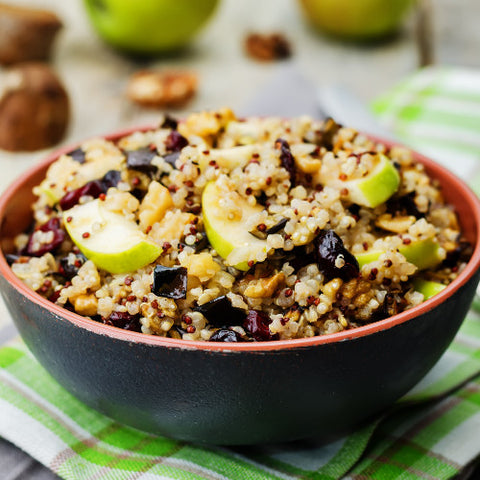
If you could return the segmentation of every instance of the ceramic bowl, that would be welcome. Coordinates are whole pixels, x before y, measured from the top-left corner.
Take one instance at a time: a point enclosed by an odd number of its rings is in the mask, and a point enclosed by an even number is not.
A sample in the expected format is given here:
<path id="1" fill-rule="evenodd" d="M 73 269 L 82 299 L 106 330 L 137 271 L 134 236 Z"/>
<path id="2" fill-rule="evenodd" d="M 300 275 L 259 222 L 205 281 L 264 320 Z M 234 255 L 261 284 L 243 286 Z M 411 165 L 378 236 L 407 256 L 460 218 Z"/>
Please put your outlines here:
<path id="1" fill-rule="evenodd" d="M 464 234 L 474 247 L 474 254 L 463 272 L 443 291 L 416 307 L 387 319 L 351 330 L 320 337 L 280 341 L 230 344 L 179 340 L 126 331 L 98 323 L 54 305 L 31 290 L 14 276 L 4 257 L 0 255 L 0 287 L 8 308 L 22 337 L 37 359 L 61 385 L 89 406 L 123 423 L 146 431 L 194 442 L 232 445 L 284 441 L 310 437 L 325 438 L 344 433 L 384 411 L 409 390 L 431 369 L 452 341 L 470 306 L 480 276 L 480 205 L 476 197 L 463 182 L 438 164 L 416 153 L 416 160 L 422 162 L 431 175 L 440 181 L 446 200 L 456 207 Z M 12 237 L 26 228 L 31 220 L 32 187 L 41 181 L 49 164 L 69 149 L 57 151 L 23 175 L 6 190 L 0 200 L 0 236 L 3 253 L 11 251 Z M 106 138 L 115 139 L 129 133 L 124 131 Z"/>

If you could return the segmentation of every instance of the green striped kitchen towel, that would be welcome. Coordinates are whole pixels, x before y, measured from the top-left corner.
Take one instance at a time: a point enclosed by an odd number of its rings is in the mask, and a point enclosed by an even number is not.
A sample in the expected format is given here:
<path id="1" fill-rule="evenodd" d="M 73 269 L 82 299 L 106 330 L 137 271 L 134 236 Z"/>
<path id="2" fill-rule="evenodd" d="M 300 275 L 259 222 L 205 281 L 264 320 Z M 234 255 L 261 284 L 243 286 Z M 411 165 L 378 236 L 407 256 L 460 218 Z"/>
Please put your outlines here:
<path id="1" fill-rule="evenodd" d="M 373 104 L 373 110 L 381 122 L 400 139 L 413 148 L 431 157 L 456 173 L 462 178 L 471 180 L 473 174 L 479 175 L 480 167 L 480 71 L 475 70 L 437 66 L 422 69 L 376 100 Z M 480 177 L 475 180 L 475 188 L 480 187 Z"/>
<path id="2" fill-rule="evenodd" d="M 0 434 L 65 479 L 228 479 L 362 479 L 449 479 L 464 471 L 480 454 L 480 316 L 472 310 L 451 346 L 430 373 L 386 415 L 348 436 L 327 444 L 311 440 L 279 445 L 237 448 L 203 447 L 154 436 L 123 426 L 85 406 L 60 387 L 36 361 L 21 342 L 17 341 L 0 350 Z M 480 107 L 480 72 L 446 68 L 431 68 L 420 71 L 376 101 L 373 107 L 379 119 L 409 145 L 431 156 L 470 181 L 480 168 Z"/>
<path id="3" fill-rule="evenodd" d="M 463 325 L 454 342 L 431 372 L 405 397 L 399 401 L 389 415 L 370 424 L 349 436 L 327 445 L 311 440 L 279 445 L 235 448 L 205 447 L 154 436 L 123 426 L 85 406 L 60 387 L 36 361 L 20 340 L 0 349 L 0 434 L 65 479 L 214 479 L 299 479 L 374 478 L 451 478 L 473 461 L 480 453 L 480 365 L 480 316 L 472 313 Z"/>

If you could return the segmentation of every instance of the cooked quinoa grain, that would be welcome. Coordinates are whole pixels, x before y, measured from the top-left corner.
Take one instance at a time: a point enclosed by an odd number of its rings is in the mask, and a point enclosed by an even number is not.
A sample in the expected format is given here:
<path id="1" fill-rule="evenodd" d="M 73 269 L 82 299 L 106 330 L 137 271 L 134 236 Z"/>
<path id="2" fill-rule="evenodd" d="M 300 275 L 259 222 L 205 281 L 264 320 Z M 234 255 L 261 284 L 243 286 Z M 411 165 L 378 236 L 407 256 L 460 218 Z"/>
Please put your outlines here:
<path id="1" fill-rule="evenodd" d="M 262 118 L 237 119 L 230 109 L 216 111 L 193 114 L 180 123 L 167 116 L 158 128 L 134 133 L 114 142 L 101 139 L 90 140 L 52 163 L 43 182 L 33 189 L 38 198 L 33 206 L 35 228 L 16 237 L 16 255 L 10 255 L 13 272 L 34 291 L 63 307 L 115 327 L 179 339 L 230 342 L 290 339 L 323 335 L 350 329 L 397 314 L 424 301 L 425 283 L 448 284 L 462 271 L 470 255 L 470 245 L 463 239 L 455 211 L 443 200 L 440 186 L 414 161 L 410 150 L 396 146 L 389 148 L 330 120 Z"/>

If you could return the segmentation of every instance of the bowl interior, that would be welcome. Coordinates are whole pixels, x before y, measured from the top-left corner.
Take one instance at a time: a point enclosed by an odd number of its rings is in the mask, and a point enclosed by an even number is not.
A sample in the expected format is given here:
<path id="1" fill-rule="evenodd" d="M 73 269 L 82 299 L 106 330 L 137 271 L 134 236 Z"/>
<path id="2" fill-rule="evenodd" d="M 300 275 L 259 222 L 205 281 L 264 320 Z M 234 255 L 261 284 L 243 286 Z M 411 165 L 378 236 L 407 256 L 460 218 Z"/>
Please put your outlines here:
<path id="1" fill-rule="evenodd" d="M 350 330 L 317 337 L 266 342 L 227 344 L 212 342 L 188 341 L 142 334 L 123 330 L 96 322 L 66 310 L 50 302 L 31 290 L 13 274 L 3 255 L 0 255 L 0 273 L 29 299 L 56 313 L 77 325 L 102 334 L 125 340 L 150 344 L 216 350 L 272 350 L 282 348 L 291 348 L 326 343 L 355 338 L 388 328 L 408 320 L 438 305 L 455 293 L 458 289 L 468 281 L 480 267 L 480 202 L 474 193 L 457 177 L 445 168 L 422 155 L 414 153 L 415 159 L 424 164 L 429 175 L 440 182 L 445 199 L 456 209 L 464 236 L 474 247 L 474 252 L 466 268 L 446 289 L 418 306 L 389 318 Z M 4 193 L 0 198 L 0 246 L 4 254 L 14 252 L 13 237 L 28 228 L 32 220 L 31 205 L 35 198 L 31 189 L 40 183 L 44 177 L 49 165 L 62 154 L 76 147 L 68 147 L 54 152 L 16 180 Z M 136 128 L 123 131 L 104 137 L 111 140 L 115 140 L 134 131 L 145 130 Z M 376 141 L 391 147 L 391 142 L 372 137 Z"/>

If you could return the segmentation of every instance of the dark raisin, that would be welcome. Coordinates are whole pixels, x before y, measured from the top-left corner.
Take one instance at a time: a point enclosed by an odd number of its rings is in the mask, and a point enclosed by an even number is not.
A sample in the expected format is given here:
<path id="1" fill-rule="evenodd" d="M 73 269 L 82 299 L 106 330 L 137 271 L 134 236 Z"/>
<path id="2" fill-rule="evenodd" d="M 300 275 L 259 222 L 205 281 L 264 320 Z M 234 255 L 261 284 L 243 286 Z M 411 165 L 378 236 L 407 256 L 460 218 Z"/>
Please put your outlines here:
<path id="1" fill-rule="evenodd" d="M 292 187 L 296 185 L 296 170 L 295 165 L 294 158 L 290 150 L 290 146 L 289 146 L 288 142 L 280 138 L 275 141 L 275 146 L 280 149 L 280 159 L 282 167 L 286 169 L 289 174 Z"/>
<path id="2" fill-rule="evenodd" d="M 415 200 L 416 192 L 411 192 L 399 197 L 393 197 L 388 200 L 386 205 L 387 207 L 387 211 L 393 215 L 399 214 L 400 215 L 411 215 L 416 217 L 417 219 L 426 217 L 424 216 L 426 215 L 419 211 L 416 205 Z"/>
<path id="3" fill-rule="evenodd" d="M 81 164 L 85 163 L 86 159 L 85 156 L 85 152 L 82 148 L 78 147 L 80 148 L 75 149 L 68 153 L 66 154 L 69 156 L 74 160 L 77 162 Z"/>
<path id="4" fill-rule="evenodd" d="M 306 266 L 316 262 L 316 255 L 315 250 L 310 251 L 304 246 L 299 246 L 288 252 L 285 253 L 293 254 L 293 258 L 289 259 L 289 264 L 297 271 Z"/>
<path id="5" fill-rule="evenodd" d="M 159 296 L 174 299 L 179 299 L 186 298 L 187 284 L 187 269 L 184 267 L 165 267 L 158 264 L 155 268 L 154 273 L 152 291 L 154 294 Z"/>
<path id="6" fill-rule="evenodd" d="M 168 136 L 165 141 L 165 145 L 167 150 L 171 152 L 178 152 L 188 145 L 188 140 L 179 133 L 178 131 L 174 130 Z"/>
<path id="7" fill-rule="evenodd" d="M 163 157 L 166 162 L 176 169 L 176 162 L 180 155 L 180 154 L 179 150 L 178 152 L 174 152 L 166 155 Z"/>
<path id="8" fill-rule="evenodd" d="M 36 245 L 37 241 L 33 238 L 36 232 L 33 232 L 29 238 L 25 251 L 26 254 L 32 256 L 41 256 L 48 252 L 53 252 L 61 245 L 65 238 L 65 233 L 60 225 L 60 221 L 58 218 L 54 217 L 41 226 L 37 229 L 43 232 L 53 232 L 53 239 L 49 242 L 43 243 L 39 245 Z"/>
<path id="9" fill-rule="evenodd" d="M 243 326 L 248 333 L 257 341 L 267 341 L 274 340 L 278 339 L 278 334 L 272 335 L 269 328 L 269 324 L 272 322 L 268 315 L 264 312 L 259 311 L 250 309 L 244 321 Z"/>
<path id="10" fill-rule="evenodd" d="M 243 341 L 239 333 L 233 330 L 229 329 L 222 328 L 213 333 L 209 340 L 215 342 L 238 342 Z"/>
<path id="11" fill-rule="evenodd" d="M 203 314 L 210 324 L 216 327 L 220 327 L 242 325 L 245 318 L 245 312 L 239 308 L 233 307 L 229 298 L 225 296 L 220 296 L 202 305 L 196 307 L 193 309 Z"/>
<path id="12" fill-rule="evenodd" d="M 114 326 L 126 330 L 132 331 L 141 332 L 141 326 L 139 321 L 140 315 L 132 315 L 127 312 L 112 312 L 109 317 L 104 320 L 104 324 Z"/>
<path id="13" fill-rule="evenodd" d="M 205 232 L 201 232 L 200 237 L 201 238 L 197 238 L 193 246 L 195 250 L 195 252 L 198 252 L 206 248 L 209 244 L 209 242 Z"/>
<path id="14" fill-rule="evenodd" d="M 81 254 L 77 254 L 75 261 L 71 263 L 68 256 L 60 259 L 59 264 L 59 273 L 64 277 L 69 280 L 76 276 L 80 267 L 84 264 L 86 260 L 85 256 Z"/>
<path id="15" fill-rule="evenodd" d="M 100 181 L 104 186 L 105 193 L 109 188 L 113 187 L 116 187 L 120 181 L 121 179 L 121 172 L 117 170 L 110 170 L 104 175 Z"/>
<path id="16" fill-rule="evenodd" d="M 327 281 L 338 277 L 345 281 L 351 280 L 359 275 L 359 265 L 356 259 L 345 247 L 340 237 L 332 230 L 322 230 L 314 240 L 316 258 L 319 269 L 324 275 Z M 344 264 L 341 268 L 336 266 L 336 262 L 339 257 L 343 258 Z"/>
<path id="17" fill-rule="evenodd" d="M 336 134 L 341 127 L 341 125 L 336 123 L 332 118 L 327 118 L 322 129 L 316 132 L 316 137 L 315 142 L 319 147 L 324 147 L 328 150 L 332 150 L 334 146 L 334 138 Z"/>
<path id="18" fill-rule="evenodd" d="M 105 188 L 101 181 L 102 180 L 94 180 L 87 183 L 83 186 L 74 190 L 68 192 L 61 198 L 59 203 L 62 210 L 68 210 L 74 206 L 79 203 L 81 197 L 86 196 L 90 196 L 94 198 L 98 198 L 101 193 L 105 193 Z"/>
<path id="19" fill-rule="evenodd" d="M 266 206 L 266 204 L 268 200 L 268 198 L 265 192 L 263 191 L 262 190 L 258 196 L 256 196 L 257 203 L 258 203 L 263 206 Z"/>
<path id="20" fill-rule="evenodd" d="M 178 121 L 175 118 L 168 114 L 165 114 L 162 122 L 160 126 L 160 128 L 165 129 L 177 130 L 178 125 Z"/>
<path id="21" fill-rule="evenodd" d="M 157 167 L 151 163 L 153 159 L 157 154 L 157 152 L 150 149 L 151 148 L 146 147 L 135 150 L 126 151 L 127 159 L 127 168 L 139 171 L 147 174 L 151 174 L 157 172 Z"/>
<path id="22" fill-rule="evenodd" d="M 11 254 L 7 254 L 6 253 L 5 258 L 7 262 L 10 266 L 19 260 L 20 256 L 21 255 Z"/>
<path id="23" fill-rule="evenodd" d="M 447 268 L 453 268 L 457 266 L 460 262 L 464 261 L 468 261 L 472 254 L 472 247 L 470 243 L 465 241 L 461 241 L 458 245 L 454 250 L 447 252 L 446 258 L 442 263 L 442 267 Z"/>
<path id="24" fill-rule="evenodd" d="M 276 233 L 284 229 L 285 225 L 287 224 L 288 220 L 287 218 L 284 218 L 282 219 L 274 225 L 265 231 L 265 232 L 267 235 Z"/>
<path id="25" fill-rule="evenodd" d="M 352 204 L 347 208 L 349 212 L 350 212 L 352 216 L 357 217 L 359 218 L 360 210 L 360 206 L 357 204 Z"/>

